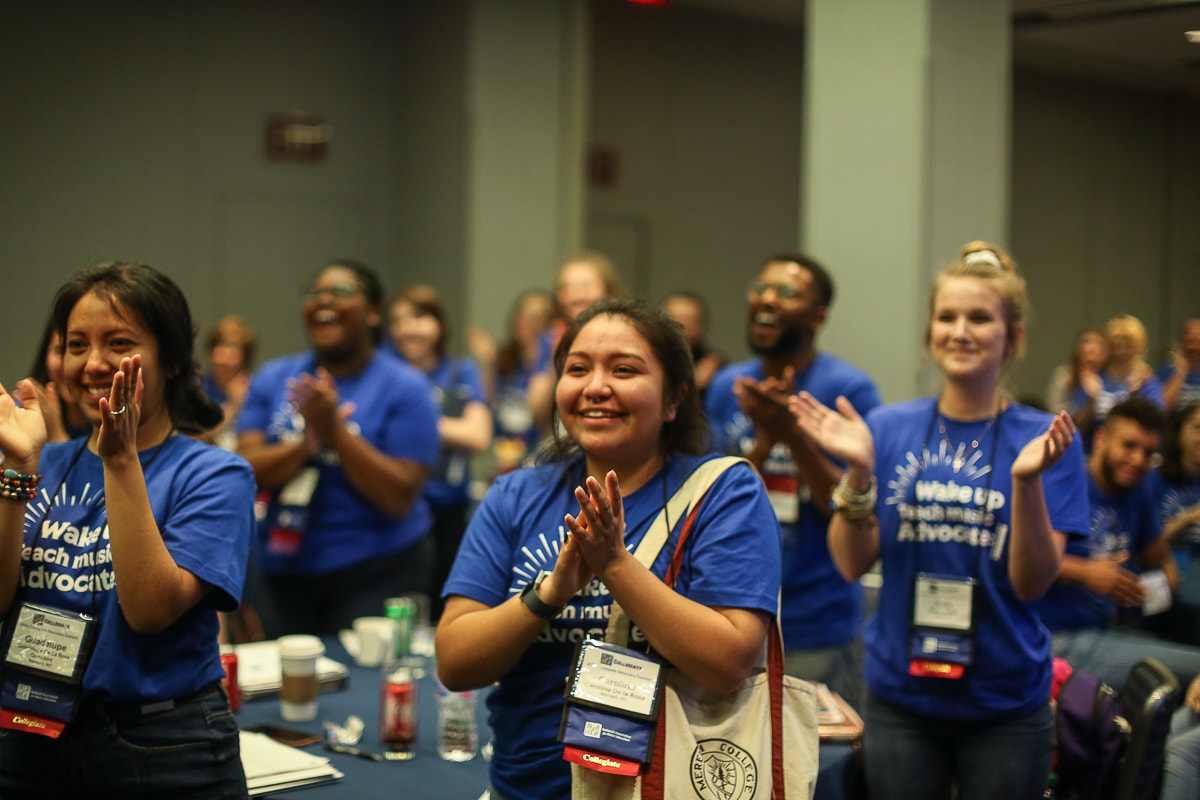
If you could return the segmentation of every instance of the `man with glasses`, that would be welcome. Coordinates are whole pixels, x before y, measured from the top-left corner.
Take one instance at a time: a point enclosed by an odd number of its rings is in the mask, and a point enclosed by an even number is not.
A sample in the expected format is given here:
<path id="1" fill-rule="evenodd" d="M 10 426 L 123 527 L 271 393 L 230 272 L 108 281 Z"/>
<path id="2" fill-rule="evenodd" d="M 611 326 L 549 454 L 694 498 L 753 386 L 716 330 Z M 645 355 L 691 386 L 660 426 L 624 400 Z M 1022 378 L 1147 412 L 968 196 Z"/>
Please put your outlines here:
<path id="1" fill-rule="evenodd" d="M 815 259 L 797 252 L 770 257 L 748 289 L 748 345 L 758 358 L 726 366 L 713 380 L 705 400 L 706 412 L 722 451 L 745 456 L 758 467 L 780 523 L 783 547 L 782 624 L 788 674 L 826 683 L 855 706 L 860 706 L 864 687 L 856 654 L 863 613 L 863 593 L 860 584 L 845 582 L 832 563 L 826 540 L 831 491 L 841 475 L 842 466 L 831 461 L 803 434 L 786 406 L 788 397 L 804 389 L 830 407 L 844 395 L 862 415 L 882 402 L 872 380 L 861 370 L 816 348 L 816 335 L 826 320 L 834 291 L 832 278 Z"/>
<path id="2" fill-rule="evenodd" d="M 1058 579 L 1038 603 L 1042 620 L 1053 635 L 1053 655 L 1065 659 L 1076 669 L 1091 673 L 1120 691 L 1133 664 L 1144 657 L 1154 657 L 1175 672 L 1184 687 L 1200 672 L 1200 649 L 1156 640 L 1141 629 L 1141 618 L 1165 611 L 1178 580 L 1177 568 L 1167 542 L 1161 536 L 1160 499 L 1157 475 L 1151 475 L 1166 420 L 1156 404 L 1134 396 L 1114 406 L 1096 432 L 1087 468 L 1089 478 L 1090 536 L 1069 538 Z"/>

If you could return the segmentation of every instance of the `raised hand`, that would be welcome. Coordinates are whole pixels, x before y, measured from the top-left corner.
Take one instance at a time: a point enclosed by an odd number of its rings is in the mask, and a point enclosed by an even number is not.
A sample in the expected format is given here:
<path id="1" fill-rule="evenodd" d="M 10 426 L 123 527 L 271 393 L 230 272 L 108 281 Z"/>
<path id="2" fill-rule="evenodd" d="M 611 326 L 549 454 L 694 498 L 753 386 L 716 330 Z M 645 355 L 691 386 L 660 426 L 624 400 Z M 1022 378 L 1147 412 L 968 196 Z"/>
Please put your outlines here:
<path id="1" fill-rule="evenodd" d="M 46 424 L 40 406 L 41 402 L 32 380 L 26 379 L 18 382 L 16 389 L 16 400 L 0 384 L 0 451 L 3 455 L 5 465 L 21 472 L 36 472 L 41 450 L 47 439 Z"/>
<path id="2" fill-rule="evenodd" d="M 1077 430 L 1074 421 L 1066 411 L 1061 411 L 1053 420 L 1045 433 L 1029 441 L 1021 450 L 1012 466 L 1013 479 L 1026 479 L 1035 477 L 1056 463 L 1067 450 L 1075 436 Z"/>
<path id="3" fill-rule="evenodd" d="M 587 476 L 585 486 L 576 487 L 574 494 L 580 505 L 579 515 L 565 515 L 565 521 L 573 537 L 578 541 L 583 557 L 591 571 L 602 576 L 608 565 L 615 559 L 626 552 L 624 539 L 625 529 L 623 502 L 616 472 L 611 470 L 606 474 L 604 486 L 594 476 Z"/>
<path id="4" fill-rule="evenodd" d="M 122 358 L 119 369 L 114 375 L 109 397 L 100 397 L 99 406 L 101 421 L 97 444 L 98 455 L 102 458 L 130 452 L 137 454 L 137 434 L 140 421 L 142 394 L 144 389 L 140 353 L 129 357 Z"/>
<path id="5" fill-rule="evenodd" d="M 788 412 L 788 403 L 794 384 L 794 370 L 788 366 L 782 378 L 767 378 L 759 380 L 744 376 L 738 377 L 735 381 L 733 389 L 739 408 L 754 424 L 756 432 L 765 433 L 772 442 L 782 440 L 796 424 L 794 417 Z"/>
<path id="6" fill-rule="evenodd" d="M 803 431 L 807 434 L 825 451 L 848 465 L 869 473 L 874 469 L 875 458 L 873 437 L 865 422 L 845 397 L 839 396 L 836 402 L 837 410 L 830 409 L 805 390 L 790 399 L 789 408 Z"/>
<path id="7" fill-rule="evenodd" d="M 337 426 L 343 423 L 343 418 L 338 414 L 339 398 L 336 384 L 328 371 L 319 367 L 315 375 L 305 373 L 288 382 L 291 400 L 305 421 L 306 430 L 324 444 L 329 443 Z"/>

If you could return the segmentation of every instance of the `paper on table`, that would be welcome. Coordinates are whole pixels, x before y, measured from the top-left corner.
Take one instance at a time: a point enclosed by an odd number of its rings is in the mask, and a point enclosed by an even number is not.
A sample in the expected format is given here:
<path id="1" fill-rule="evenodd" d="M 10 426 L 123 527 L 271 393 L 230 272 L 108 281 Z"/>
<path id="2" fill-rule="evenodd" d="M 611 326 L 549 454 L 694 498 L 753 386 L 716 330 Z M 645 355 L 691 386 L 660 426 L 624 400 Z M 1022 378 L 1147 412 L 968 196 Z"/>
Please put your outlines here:
<path id="1" fill-rule="evenodd" d="M 342 778 L 343 774 L 329 763 L 329 759 L 314 755 L 297 748 L 282 744 L 263 734 L 245 731 L 240 731 L 241 758 L 250 795 L 254 796 L 284 789 L 330 782 Z"/>
<path id="2" fill-rule="evenodd" d="M 854 741 L 863 734 L 863 722 L 856 712 L 842 697 L 822 683 L 816 683 L 818 707 L 818 728 L 819 736 L 822 741 Z"/>

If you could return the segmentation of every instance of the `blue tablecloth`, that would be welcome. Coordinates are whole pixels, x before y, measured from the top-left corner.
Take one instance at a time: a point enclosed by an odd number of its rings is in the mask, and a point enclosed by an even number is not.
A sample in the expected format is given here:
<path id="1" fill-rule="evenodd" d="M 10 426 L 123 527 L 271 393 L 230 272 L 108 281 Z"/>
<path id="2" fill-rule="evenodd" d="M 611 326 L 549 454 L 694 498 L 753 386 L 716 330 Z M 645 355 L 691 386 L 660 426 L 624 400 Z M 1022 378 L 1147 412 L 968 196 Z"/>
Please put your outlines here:
<path id="1" fill-rule="evenodd" d="M 487 787 L 488 764 L 481 755 L 469 762 L 444 762 L 436 751 L 437 717 L 435 687 L 431 661 L 429 673 L 419 683 L 420 722 L 416 756 L 411 760 L 377 762 L 353 756 L 326 752 L 320 744 L 304 748 L 311 753 L 326 756 L 346 776 L 336 783 L 305 788 L 274 796 L 311 800 L 354 798 L 358 800 L 395 800 L 398 796 L 413 800 L 476 800 Z M 258 724 L 276 724 L 323 734 L 323 719 L 343 725 L 350 714 L 361 716 L 367 728 L 358 747 L 371 751 L 381 751 L 378 733 L 379 670 L 357 667 L 336 638 L 326 637 L 327 656 L 348 665 L 350 674 L 347 688 L 320 694 L 318 720 L 311 722 L 283 722 L 279 715 L 279 703 L 276 697 L 262 697 L 244 702 L 237 716 L 242 728 Z M 843 744 L 824 744 L 820 751 L 820 769 L 815 797 L 819 800 L 846 800 L 853 760 L 853 747 Z M 480 745 L 486 744 L 491 735 L 481 697 L 477 710 Z"/>

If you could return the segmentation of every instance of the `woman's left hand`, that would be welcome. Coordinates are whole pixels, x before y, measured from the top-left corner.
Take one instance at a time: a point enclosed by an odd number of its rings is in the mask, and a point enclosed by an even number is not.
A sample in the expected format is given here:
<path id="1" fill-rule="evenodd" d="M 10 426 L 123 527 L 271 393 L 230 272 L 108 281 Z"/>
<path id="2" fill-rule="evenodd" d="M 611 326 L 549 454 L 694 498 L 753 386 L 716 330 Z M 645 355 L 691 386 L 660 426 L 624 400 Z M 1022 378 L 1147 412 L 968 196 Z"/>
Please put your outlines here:
<path id="1" fill-rule="evenodd" d="M 343 421 L 338 412 L 339 396 L 336 384 L 330 373 L 323 368 L 318 368 L 315 375 L 307 373 L 289 381 L 290 397 L 297 410 L 305 419 L 306 430 L 311 431 L 321 444 L 327 444 L 332 440 L 335 430 Z"/>
<path id="2" fill-rule="evenodd" d="M 594 476 L 588 476 L 585 481 L 586 487 L 575 487 L 575 497 L 580 505 L 580 512 L 577 516 L 565 515 L 565 521 L 572 534 L 578 541 L 584 561 L 593 572 L 602 577 L 608 566 L 618 557 L 627 552 L 624 541 L 625 527 L 623 504 L 617 474 L 610 470 L 605 476 L 604 486 Z"/>
<path id="3" fill-rule="evenodd" d="M 1020 452 L 1012 465 L 1012 475 L 1014 479 L 1028 479 L 1036 477 L 1056 463 L 1068 449 L 1076 433 L 1076 427 L 1071 417 L 1065 410 L 1057 414 L 1045 434 L 1030 440 Z"/>
<path id="4" fill-rule="evenodd" d="M 141 354 L 122 358 L 119 370 L 115 373 L 109 396 L 99 400 L 99 410 L 102 418 L 97 442 L 98 456 L 104 458 L 130 452 L 137 454 L 137 433 L 140 420 L 140 410 L 144 386 L 141 367 Z"/>

